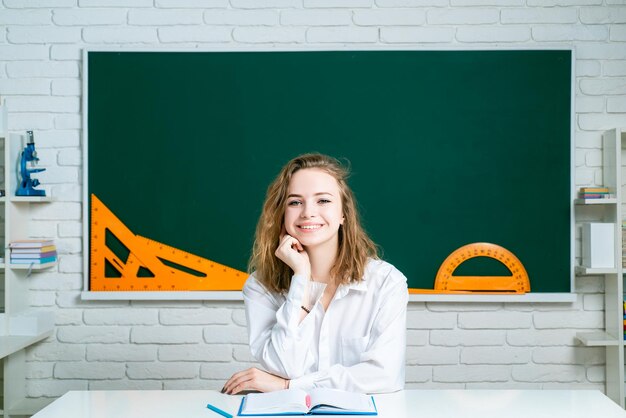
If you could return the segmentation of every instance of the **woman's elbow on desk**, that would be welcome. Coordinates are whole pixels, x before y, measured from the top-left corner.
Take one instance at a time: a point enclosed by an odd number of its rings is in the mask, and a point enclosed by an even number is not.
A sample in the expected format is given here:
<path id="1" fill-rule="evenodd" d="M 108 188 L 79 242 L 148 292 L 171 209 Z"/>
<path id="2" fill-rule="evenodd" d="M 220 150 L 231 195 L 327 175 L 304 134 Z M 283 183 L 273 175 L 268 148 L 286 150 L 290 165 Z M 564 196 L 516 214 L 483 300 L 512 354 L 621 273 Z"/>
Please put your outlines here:
<path id="1" fill-rule="evenodd" d="M 275 355 L 266 347 L 262 347 L 256 350 L 252 349 L 252 355 L 265 371 L 287 379 L 294 379 L 300 377 L 304 374 L 304 368 L 297 366 L 303 362 L 299 361 L 289 361 L 288 356 L 285 352 L 281 355 Z"/>

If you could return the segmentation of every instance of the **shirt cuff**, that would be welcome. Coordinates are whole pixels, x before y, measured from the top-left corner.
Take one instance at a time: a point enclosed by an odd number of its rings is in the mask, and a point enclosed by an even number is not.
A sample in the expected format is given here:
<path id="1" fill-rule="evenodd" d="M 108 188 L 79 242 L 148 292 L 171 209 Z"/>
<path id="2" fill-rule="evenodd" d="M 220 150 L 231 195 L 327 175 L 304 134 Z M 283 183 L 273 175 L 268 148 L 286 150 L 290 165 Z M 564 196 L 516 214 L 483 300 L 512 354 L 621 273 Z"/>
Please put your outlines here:
<path id="1" fill-rule="evenodd" d="M 289 291 L 288 291 L 285 304 L 279 310 L 279 315 L 282 315 L 283 320 L 286 327 L 292 330 L 301 329 L 303 325 L 307 328 L 314 322 L 311 322 L 314 315 L 307 315 L 304 320 L 300 321 L 302 311 L 301 306 L 312 309 L 313 305 L 305 306 L 307 302 L 303 300 L 304 294 L 309 283 L 314 283 L 307 277 L 299 275 L 293 275 L 292 279 Z"/>
<path id="2" fill-rule="evenodd" d="M 309 283 L 309 306 L 306 308 L 312 309 L 322 297 L 325 289 L 327 285 L 323 283 L 311 281 Z"/>
<path id="3" fill-rule="evenodd" d="M 291 281 L 290 287 L 287 296 L 287 300 L 291 301 L 295 304 L 298 305 L 298 309 L 300 309 L 300 305 L 306 288 L 307 282 L 310 281 L 307 277 L 300 275 L 293 275 Z"/>
<path id="4" fill-rule="evenodd" d="M 314 377 L 311 373 L 297 378 L 291 379 L 289 385 L 289 389 L 296 389 L 309 390 L 315 387 L 314 382 Z"/>
<path id="5" fill-rule="evenodd" d="M 315 282 L 304 276 L 298 275 L 292 276 L 292 280 L 289 291 L 286 299 L 290 301 L 300 309 L 300 305 L 303 303 L 303 297 L 307 284 L 309 287 L 308 304 L 305 308 L 312 309 L 321 298 L 327 285 L 325 283 Z"/>

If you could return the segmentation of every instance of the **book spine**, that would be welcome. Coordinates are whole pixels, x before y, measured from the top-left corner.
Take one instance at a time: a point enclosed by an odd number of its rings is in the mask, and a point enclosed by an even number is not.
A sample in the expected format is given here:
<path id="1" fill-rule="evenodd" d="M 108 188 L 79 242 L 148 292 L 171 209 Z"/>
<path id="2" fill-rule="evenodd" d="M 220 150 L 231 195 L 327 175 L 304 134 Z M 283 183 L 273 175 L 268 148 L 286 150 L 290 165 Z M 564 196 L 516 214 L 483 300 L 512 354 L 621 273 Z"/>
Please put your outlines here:
<path id="1" fill-rule="evenodd" d="M 56 251 L 51 251 L 53 252 L 39 253 L 19 253 L 11 252 L 11 258 L 20 259 L 38 259 L 56 257 L 57 255 Z"/>
<path id="2" fill-rule="evenodd" d="M 9 248 L 42 248 L 42 247 L 54 245 L 54 243 L 49 241 L 44 241 L 46 242 L 13 242 L 9 243 Z"/>
<path id="3" fill-rule="evenodd" d="M 56 250 L 56 246 L 52 245 L 51 246 L 47 246 L 38 248 L 11 248 L 11 253 L 14 254 L 36 254 L 50 252 L 55 252 Z"/>
<path id="4" fill-rule="evenodd" d="M 53 262 L 57 260 L 57 258 L 55 257 L 48 257 L 46 258 L 30 258 L 26 259 L 18 258 L 11 258 L 11 264 L 43 264 Z"/>

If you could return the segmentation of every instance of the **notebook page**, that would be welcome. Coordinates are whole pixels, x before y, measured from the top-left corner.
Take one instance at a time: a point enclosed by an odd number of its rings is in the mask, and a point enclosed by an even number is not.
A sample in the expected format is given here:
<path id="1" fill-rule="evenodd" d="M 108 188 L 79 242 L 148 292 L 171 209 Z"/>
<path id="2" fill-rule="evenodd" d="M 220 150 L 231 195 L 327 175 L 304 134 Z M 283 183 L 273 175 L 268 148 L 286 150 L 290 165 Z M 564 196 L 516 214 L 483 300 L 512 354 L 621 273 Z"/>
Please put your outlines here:
<path id="1" fill-rule="evenodd" d="M 341 409 L 353 411 L 372 412 L 376 411 L 370 395 L 366 395 L 361 393 L 349 392 L 340 390 L 323 388 L 317 388 L 309 391 L 311 398 L 311 404 L 316 411 L 325 410 L 330 409 L 325 407 L 315 407 L 319 405 L 326 405 Z"/>
<path id="2" fill-rule="evenodd" d="M 242 413 L 262 413 L 285 412 L 307 412 L 306 399 L 307 393 L 299 389 L 291 389 L 265 393 L 251 393 L 246 395 L 245 402 L 243 406 Z"/>

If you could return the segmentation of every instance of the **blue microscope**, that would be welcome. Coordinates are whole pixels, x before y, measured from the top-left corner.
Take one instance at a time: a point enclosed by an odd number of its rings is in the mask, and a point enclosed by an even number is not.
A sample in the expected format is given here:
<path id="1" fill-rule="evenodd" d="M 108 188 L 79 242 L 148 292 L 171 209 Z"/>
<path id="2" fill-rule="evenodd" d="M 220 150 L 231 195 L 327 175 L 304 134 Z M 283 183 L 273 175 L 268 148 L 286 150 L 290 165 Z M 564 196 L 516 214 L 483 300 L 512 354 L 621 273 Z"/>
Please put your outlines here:
<path id="1" fill-rule="evenodd" d="M 32 162 L 34 166 L 39 160 L 35 148 L 33 131 L 27 131 L 27 143 L 24 149 L 21 153 L 20 160 L 19 182 L 18 187 L 16 192 L 16 196 L 45 196 L 46 194 L 45 190 L 40 190 L 33 188 L 40 184 L 39 179 L 31 179 L 31 174 L 45 171 L 45 168 L 28 168 L 28 163 Z"/>

